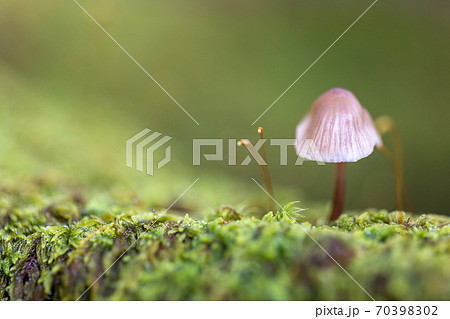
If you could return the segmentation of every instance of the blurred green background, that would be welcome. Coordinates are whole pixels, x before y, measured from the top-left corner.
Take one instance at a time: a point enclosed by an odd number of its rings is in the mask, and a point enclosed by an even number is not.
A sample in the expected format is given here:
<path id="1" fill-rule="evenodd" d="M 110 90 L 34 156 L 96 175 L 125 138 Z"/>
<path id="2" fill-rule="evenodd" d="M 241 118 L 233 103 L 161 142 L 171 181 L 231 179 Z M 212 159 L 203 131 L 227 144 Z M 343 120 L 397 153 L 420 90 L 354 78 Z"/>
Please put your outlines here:
<path id="1" fill-rule="evenodd" d="M 220 204 L 259 203 L 267 199 L 250 178 L 262 181 L 256 165 L 228 167 L 226 162 L 203 162 L 200 167 L 192 167 L 192 138 L 248 138 L 256 143 L 258 125 L 264 126 L 266 138 L 294 138 L 295 127 L 319 95 L 333 86 L 352 90 L 373 116 L 390 115 L 396 120 L 404 141 L 406 182 L 413 200 L 420 212 L 448 214 L 449 162 L 449 139 L 450 1 L 379 1 L 255 125 L 251 124 L 373 1 L 148 1 L 80 0 L 80 4 L 200 122 L 199 127 L 156 85 L 130 59 L 73 1 L 0 0 L 0 179 L 5 183 L 17 183 L 26 178 L 52 178 L 83 186 L 136 196 L 147 205 L 167 205 L 199 176 L 201 181 L 180 201 L 192 209 L 211 209 Z M 289 149 L 289 166 L 281 167 L 278 163 L 278 147 L 268 147 L 267 151 L 276 193 L 281 201 L 301 200 L 305 208 L 329 203 L 333 189 L 334 165 L 319 166 L 311 162 L 296 167 L 294 148 Z M 377 151 L 372 156 L 348 166 L 347 209 L 358 210 L 370 207 L 395 209 L 393 176 L 388 163 Z M 145 127 L 172 136 L 172 162 L 151 177 L 125 166 L 125 141 Z M 245 149 L 238 149 L 240 161 L 247 155 Z"/>

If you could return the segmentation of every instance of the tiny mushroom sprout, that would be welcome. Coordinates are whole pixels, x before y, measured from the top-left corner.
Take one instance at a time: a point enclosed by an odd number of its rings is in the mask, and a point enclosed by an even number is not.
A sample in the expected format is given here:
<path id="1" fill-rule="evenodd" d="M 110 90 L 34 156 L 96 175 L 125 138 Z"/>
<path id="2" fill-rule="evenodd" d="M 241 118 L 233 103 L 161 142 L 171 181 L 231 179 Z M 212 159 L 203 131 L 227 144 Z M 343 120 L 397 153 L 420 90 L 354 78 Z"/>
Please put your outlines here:
<path id="1" fill-rule="evenodd" d="M 368 111 L 362 107 L 358 100 L 350 91 L 340 88 L 333 88 L 324 93 L 314 102 L 310 111 L 298 125 L 296 129 L 296 145 L 297 153 L 300 157 L 316 161 L 322 161 L 326 163 L 336 163 L 337 169 L 332 212 L 329 220 L 336 220 L 342 213 L 344 204 L 345 188 L 345 162 L 355 162 L 370 155 L 373 151 L 375 146 L 379 147 L 383 146 L 381 138 Z M 303 143 L 307 140 L 312 140 L 312 144 L 317 150 L 321 157 L 317 158 L 316 154 L 301 152 Z"/>

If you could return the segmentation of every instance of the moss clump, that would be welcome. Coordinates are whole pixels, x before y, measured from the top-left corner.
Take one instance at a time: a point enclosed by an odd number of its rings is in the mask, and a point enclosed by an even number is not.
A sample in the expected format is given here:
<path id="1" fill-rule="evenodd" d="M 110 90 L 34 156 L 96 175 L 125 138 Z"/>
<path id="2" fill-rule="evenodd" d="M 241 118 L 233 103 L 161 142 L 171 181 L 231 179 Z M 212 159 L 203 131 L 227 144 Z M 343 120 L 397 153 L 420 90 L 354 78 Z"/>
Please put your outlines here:
<path id="1" fill-rule="evenodd" d="M 54 189 L 47 189 L 44 195 L 31 190 L 3 189 L 0 199 L 0 298 L 4 300 L 75 300 L 112 264 L 108 271 L 80 299 L 151 300 L 288 300 L 369 299 L 366 294 L 307 236 L 305 229 L 377 300 L 449 299 L 449 218 L 435 215 L 411 216 L 402 212 L 368 211 L 358 215 L 344 215 L 333 224 L 315 226 L 304 220 L 295 207 L 287 206 L 288 212 L 295 216 L 295 221 L 283 212 L 269 213 L 259 218 L 226 206 L 203 220 L 145 211 L 138 206 L 117 204 L 111 199 L 100 205 L 99 200 L 85 201 L 79 196 L 69 197 Z"/>

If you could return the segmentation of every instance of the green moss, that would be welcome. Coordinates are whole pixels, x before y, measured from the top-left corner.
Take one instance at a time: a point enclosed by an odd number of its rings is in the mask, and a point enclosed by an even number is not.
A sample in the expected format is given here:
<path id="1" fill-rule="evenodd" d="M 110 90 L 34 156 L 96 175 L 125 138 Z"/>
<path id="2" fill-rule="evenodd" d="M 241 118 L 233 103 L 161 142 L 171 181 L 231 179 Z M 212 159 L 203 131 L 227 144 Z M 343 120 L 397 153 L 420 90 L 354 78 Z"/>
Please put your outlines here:
<path id="1" fill-rule="evenodd" d="M 332 225 L 313 225 L 300 215 L 300 210 L 291 204 L 285 207 L 286 212 L 269 212 L 260 218 L 254 216 L 244 209 L 239 211 L 225 205 L 203 220 L 147 211 L 141 207 L 122 203 L 111 198 L 104 200 L 104 195 L 87 201 L 79 196 L 70 196 L 62 189 L 40 192 L 32 187 L 20 189 L 4 188 L 0 200 L 0 298 L 4 300 L 75 300 L 105 271 L 109 270 L 80 299 L 144 300 L 283 300 L 368 299 L 367 295 L 308 237 L 306 231 L 377 300 L 450 299 L 449 276 L 450 225 L 448 217 L 433 215 L 412 216 L 402 212 L 368 211 L 355 215 L 344 215 Z"/>

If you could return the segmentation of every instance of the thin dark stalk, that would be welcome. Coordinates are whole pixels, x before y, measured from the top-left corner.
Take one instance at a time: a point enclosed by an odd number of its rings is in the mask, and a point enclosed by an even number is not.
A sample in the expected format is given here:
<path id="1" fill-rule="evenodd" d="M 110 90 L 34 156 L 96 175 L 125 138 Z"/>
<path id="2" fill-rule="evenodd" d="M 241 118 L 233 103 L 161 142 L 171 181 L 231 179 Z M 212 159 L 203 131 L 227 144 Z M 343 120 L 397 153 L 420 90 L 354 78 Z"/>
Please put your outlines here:
<path id="1" fill-rule="evenodd" d="M 403 186 L 403 169 L 399 159 L 395 157 L 391 151 L 384 145 L 380 146 L 382 147 L 378 147 L 378 149 L 389 161 L 391 165 L 394 172 L 395 180 L 396 198 L 397 206 L 397 210 L 402 211 L 403 211 L 403 196 L 402 192 Z"/>
<path id="2" fill-rule="evenodd" d="M 262 144 L 261 149 L 261 154 L 263 158 L 266 163 L 266 165 L 260 166 L 265 182 L 268 193 L 274 198 L 275 198 L 274 192 L 269 172 L 266 156 L 265 148 L 264 144 Z M 263 133 L 263 128 L 259 126 L 258 131 L 259 135 L 260 133 L 260 140 L 264 140 Z"/>
<path id="3" fill-rule="evenodd" d="M 345 163 L 336 163 L 336 176 L 334 194 L 332 211 L 330 217 L 330 221 L 336 220 L 342 214 L 344 206 L 345 194 L 345 180 L 346 176 L 345 169 L 346 168 Z"/>
<path id="4" fill-rule="evenodd" d="M 418 211 L 410 198 L 404 179 L 404 162 L 403 145 L 401 136 L 397 126 L 392 118 L 388 116 L 381 116 L 376 119 L 376 124 L 380 134 L 384 135 L 385 133 L 389 133 L 392 141 L 394 152 L 390 151 L 385 145 L 377 148 L 390 162 L 395 178 L 395 189 L 397 206 L 397 210 L 402 211 L 404 210 L 404 204 L 403 199 L 405 194 L 409 207 L 413 212 Z"/>
<path id="5" fill-rule="evenodd" d="M 275 198 L 274 192 L 268 168 L 265 150 L 264 144 L 262 144 L 261 149 L 261 155 L 266 165 L 259 165 L 259 163 L 258 162 L 258 167 L 260 168 L 266 187 L 268 194 L 270 194 L 269 199 L 269 208 L 270 210 L 275 212 L 275 208 L 273 200 L 273 198 Z M 248 148 L 252 148 L 253 146 L 246 140 L 240 140 L 237 145 L 244 145 Z M 260 139 L 263 140 L 263 128 L 259 126 L 258 131 L 259 135 L 260 133 Z"/>

